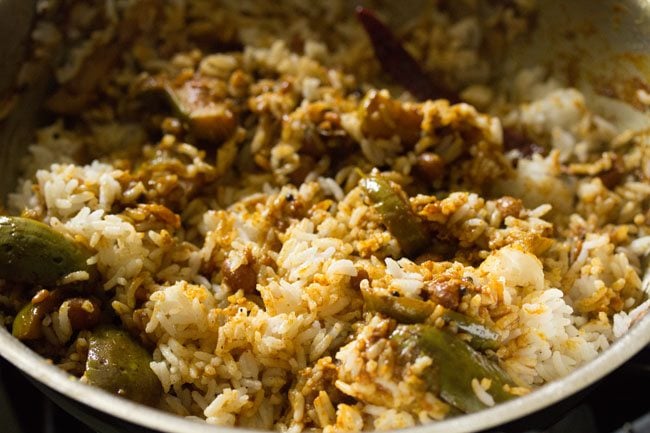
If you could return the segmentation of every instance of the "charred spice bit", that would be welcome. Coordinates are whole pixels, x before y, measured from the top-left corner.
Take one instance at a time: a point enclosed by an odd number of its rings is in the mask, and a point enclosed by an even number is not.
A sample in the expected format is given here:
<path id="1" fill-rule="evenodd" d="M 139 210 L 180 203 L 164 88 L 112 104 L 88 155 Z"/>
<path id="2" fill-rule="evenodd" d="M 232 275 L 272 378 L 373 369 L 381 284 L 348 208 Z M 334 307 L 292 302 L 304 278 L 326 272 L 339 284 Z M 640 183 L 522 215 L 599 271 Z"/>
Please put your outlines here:
<path id="1" fill-rule="evenodd" d="M 598 176 L 605 187 L 612 190 L 621 183 L 624 178 L 625 174 L 625 166 L 622 158 L 618 157 L 616 154 L 612 154 L 611 157 L 612 161 L 612 165 L 610 169 L 600 173 Z"/>
<path id="2" fill-rule="evenodd" d="M 355 9 L 357 18 L 364 28 L 371 42 L 376 57 L 385 73 L 389 75 L 394 81 L 404 87 L 417 98 L 421 100 L 445 98 L 451 102 L 458 102 L 458 97 L 451 92 L 439 86 L 425 73 L 416 59 L 405 49 L 400 41 L 387 25 L 382 22 L 372 10 L 359 6 Z"/>

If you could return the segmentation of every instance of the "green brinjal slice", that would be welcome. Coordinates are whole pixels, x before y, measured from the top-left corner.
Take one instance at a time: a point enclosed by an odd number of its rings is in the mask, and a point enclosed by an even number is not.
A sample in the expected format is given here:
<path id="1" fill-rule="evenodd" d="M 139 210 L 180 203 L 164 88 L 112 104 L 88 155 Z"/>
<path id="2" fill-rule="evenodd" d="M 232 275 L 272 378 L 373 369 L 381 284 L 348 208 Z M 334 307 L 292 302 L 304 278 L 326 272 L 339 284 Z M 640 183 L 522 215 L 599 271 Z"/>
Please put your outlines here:
<path id="1" fill-rule="evenodd" d="M 495 402 L 502 402 L 516 397 L 504 388 L 507 384 L 510 388 L 515 386 L 508 374 L 496 363 L 492 361 L 463 341 L 458 336 L 431 326 L 416 326 L 414 331 L 419 335 L 419 343 L 421 350 L 432 358 L 439 372 L 439 385 L 441 398 L 466 413 L 476 412 L 487 407 L 475 393 L 472 387 L 472 379 L 480 381 L 484 378 L 491 380 L 491 385 L 487 392 L 492 396 Z"/>
<path id="2" fill-rule="evenodd" d="M 36 284 L 51 286 L 58 284 L 61 278 L 75 271 L 87 271 L 92 279 L 95 269 L 87 264 L 87 260 L 92 254 L 87 248 L 53 229 L 46 224 L 26 218 L 1 216 L 0 221 L 0 279 L 21 283 Z"/>
<path id="3" fill-rule="evenodd" d="M 162 390 L 159 380 L 150 367 L 152 356 L 125 331 L 110 327 L 101 327 L 94 331 L 89 340 L 89 347 L 84 378 L 88 383 L 99 387 L 105 390 L 137 402 L 149 405 L 156 405 L 160 398 Z"/>
<path id="4" fill-rule="evenodd" d="M 453 310 L 448 310 L 443 313 L 442 317 L 445 322 L 453 322 L 456 326 L 458 330 L 467 334 L 471 337 L 469 343 L 472 347 L 478 350 L 483 350 L 490 349 L 494 350 L 498 349 L 501 343 L 501 338 L 498 332 L 489 326 L 480 322 L 476 319 Z"/>
<path id="5" fill-rule="evenodd" d="M 367 311 L 375 311 L 381 313 L 398 321 L 398 323 L 408 324 L 423 323 L 435 311 L 436 304 L 418 299 L 401 296 L 393 296 L 386 294 L 379 294 L 366 289 L 362 289 L 362 294 L 364 302 L 364 306 Z"/>
<path id="6" fill-rule="evenodd" d="M 414 213 L 409 203 L 393 188 L 388 180 L 378 174 L 369 176 L 361 181 L 361 186 L 372 202 L 380 215 L 384 224 L 397 241 L 404 252 L 408 256 L 414 256 L 423 251 L 428 245 L 430 240 L 427 231 L 419 217 Z"/>
<path id="7" fill-rule="evenodd" d="M 35 340 L 42 337 L 42 322 L 46 315 L 53 311 L 61 300 L 60 293 L 56 290 L 48 296 L 43 301 L 36 303 L 30 302 L 23 306 L 16 315 L 12 324 L 12 335 L 21 340 Z"/>
<path id="8" fill-rule="evenodd" d="M 430 301 L 425 301 L 420 299 L 401 296 L 394 296 L 375 292 L 370 289 L 361 289 L 364 302 L 364 308 L 368 311 L 375 311 L 394 319 L 401 324 L 415 324 L 424 322 L 435 312 L 436 304 Z M 500 335 L 492 328 L 471 317 L 453 310 L 446 310 L 442 315 L 442 319 L 447 323 L 453 323 L 459 331 L 465 333 L 470 337 L 468 343 L 477 350 L 496 349 L 500 346 Z"/>

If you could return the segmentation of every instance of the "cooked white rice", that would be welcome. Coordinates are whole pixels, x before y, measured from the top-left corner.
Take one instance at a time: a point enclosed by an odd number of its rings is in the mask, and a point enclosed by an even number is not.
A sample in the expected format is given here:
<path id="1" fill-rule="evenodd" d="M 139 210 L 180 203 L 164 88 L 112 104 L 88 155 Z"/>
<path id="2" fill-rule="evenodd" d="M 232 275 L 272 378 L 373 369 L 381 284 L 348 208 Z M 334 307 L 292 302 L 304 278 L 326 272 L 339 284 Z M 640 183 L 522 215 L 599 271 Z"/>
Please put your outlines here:
<path id="1" fill-rule="evenodd" d="M 326 432 L 395 429 L 443 419 L 451 407 L 437 394 L 419 388 L 415 382 L 435 361 L 425 355 L 416 356 L 402 376 L 389 368 L 397 355 L 388 338 L 396 322 L 379 313 L 365 312 L 360 290 L 416 299 L 424 298 L 427 284 L 439 277 L 472 282 L 455 309 L 492 326 L 502 338 L 500 347 L 490 353 L 512 378 L 520 395 L 565 375 L 598 356 L 648 311 L 650 239 L 649 143 L 646 139 L 619 130 L 590 109 L 580 91 L 546 79 L 540 68 L 519 72 L 509 102 L 495 105 L 489 57 L 480 50 L 486 29 L 469 4 L 461 15 L 434 7 L 405 33 L 406 45 L 429 70 L 436 70 L 463 99 L 490 114 L 484 114 L 468 103 L 453 105 L 441 100 L 416 103 L 406 93 L 398 103 L 421 112 L 421 137 L 410 147 L 404 145 L 404 125 L 388 111 L 376 115 L 397 126 L 388 138 L 368 130 L 358 94 L 390 100 L 391 92 L 373 90 L 382 80 L 370 48 L 357 23 L 346 17 L 344 4 L 306 7 L 301 1 L 277 5 L 224 2 L 219 8 L 204 0 L 157 5 L 144 1 L 73 7 L 71 27 L 65 35 L 45 16 L 34 30 L 34 40 L 46 45 L 53 34 L 70 45 L 69 59 L 56 70 L 62 88 L 84 69 L 85 59 L 128 24 L 135 35 L 109 77 L 98 85 L 107 101 L 91 101 L 72 128 L 62 118 L 36 132 L 19 189 L 8 198 L 12 213 L 30 215 L 91 248 L 102 286 L 120 323 L 154 348 L 150 366 L 163 387 L 162 409 L 211 423 L 297 432 L 312 429 Z M 155 74 L 162 71 L 173 76 L 189 71 L 218 81 L 220 91 L 237 96 L 239 79 L 259 93 L 246 98 L 251 113 L 210 155 L 168 127 L 158 142 L 151 141 L 144 123 L 122 120 L 117 105 L 138 73 Z M 448 178 L 433 181 L 433 188 L 447 194 L 414 196 L 409 201 L 416 215 L 436 230 L 433 243 L 453 240 L 455 251 L 445 258 L 407 258 L 358 183 L 375 166 L 405 189 L 413 186 L 418 155 L 433 151 L 447 161 Z M 65 303 L 42 322 L 45 341 L 72 345 L 58 362 L 71 372 L 83 371 L 86 334 L 73 332 Z M 322 151 L 318 158 L 303 152 L 320 105 L 340 113 L 338 132 L 354 144 L 339 154 Z M 245 46 L 243 52 L 204 53 L 182 38 L 184 31 L 199 35 L 207 27 L 225 42 L 236 33 Z M 527 158 L 517 149 L 504 153 L 504 128 L 517 129 L 549 152 Z M 527 28 L 528 9 L 521 5 L 508 12 L 510 39 Z M 474 377 L 470 388 L 485 406 L 495 405 L 489 378 Z M 225 277 L 226 262 L 230 272 L 254 273 L 253 287 L 244 289 Z M 620 182 L 608 187 L 600 176 L 617 163 L 623 164 Z M 437 307 L 430 322 L 440 325 L 442 306 Z M 298 183 L 290 176 L 307 167 Z M 88 275 L 74 274 L 68 282 L 87 279 Z M 495 19 L 506 20 L 498 11 L 487 8 Z M 74 38 L 73 29 L 91 38 Z"/>

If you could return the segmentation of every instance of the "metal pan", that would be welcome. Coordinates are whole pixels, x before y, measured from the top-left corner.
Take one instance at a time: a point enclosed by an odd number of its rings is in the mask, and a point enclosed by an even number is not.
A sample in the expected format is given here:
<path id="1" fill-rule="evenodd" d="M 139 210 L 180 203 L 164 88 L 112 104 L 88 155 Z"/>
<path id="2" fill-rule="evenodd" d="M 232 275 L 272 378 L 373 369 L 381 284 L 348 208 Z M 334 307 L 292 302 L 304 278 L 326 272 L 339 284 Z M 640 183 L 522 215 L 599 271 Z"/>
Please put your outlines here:
<path id="1" fill-rule="evenodd" d="M 634 97 L 637 88 L 650 89 L 650 4 L 645 0 L 598 1 L 578 0 L 567 2 L 560 0 L 539 1 L 538 27 L 511 50 L 502 70 L 504 80 L 520 66 L 540 64 L 548 67 L 558 79 L 583 91 L 593 109 L 606 115 L 620 126 L 635 129 L 650 128 L 650 116 Z M 0 328 L 0 355 L 24 372 L 40 389 L 62 407 L 99 432 L 214 432 L 217 428 L 142 406 L 80 383 L 49 363 L 10 335 L 4 328 Z M 545 385 L 531 394 L 477 413 L 409 429 L 411 433 L 456 432 L 480 431 L 509 423 L 508 430 L 521 430 L 523 418 L 527 429 L 553 421 L 546 414 L 550 407 L 567 406 L 568 399 L 579 395 L 641 350 L 650 342 L 650 314 L 646 316 L 624 336 L 597 358 L 562 379 Z M 47 81 L 43 71 L 43 79 L 23 90 L 11 114 L 0 123 L 0 197 L 5 197 L 15 186 L 18 163 L 25 151 L 36 121 L 36 111 Z M 23 57 L 35 8 L 35 1 L 21 0 L 0 0 L 0 96 L 10 87 Z M 242 429 L 219 427 L 217 431 L 242 433 Z M 400 2 L 401 14 L 406 7 Z"/>

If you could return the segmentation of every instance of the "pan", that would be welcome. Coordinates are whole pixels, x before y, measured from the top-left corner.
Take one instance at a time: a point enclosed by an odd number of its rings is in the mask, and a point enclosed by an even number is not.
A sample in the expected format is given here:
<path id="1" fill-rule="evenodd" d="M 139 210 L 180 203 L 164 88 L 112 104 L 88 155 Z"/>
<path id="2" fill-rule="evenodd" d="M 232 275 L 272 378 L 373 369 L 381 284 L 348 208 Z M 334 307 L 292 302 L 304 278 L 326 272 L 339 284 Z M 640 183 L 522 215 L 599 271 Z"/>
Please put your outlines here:
<path id="1" fill-rule="evenodd" d="M 643 0 L 600 1 L 576 0 L 571 2 L 549 0 L 540 3 L 535 30 L 510 48 L 502 73 L 505 81 L 519 68 L 539 64 L 546 66 L 558 80 L 578 88 L 586 95 L 589 105 L 621 127 L 639 130 L 650 128 L 650 116 L 646 108 L 638 103 L 635 92 L 639 89 L 650 89 L 650 4 Z M 14 338 L 3 326 L 0 330 L 0 355 L 19 369 L 60 406 L 99 432 L 214 432 L 243 433 L 243 429 L 211 426 L 165 413 L 112 395 L 74 380 Z M 466 432 L 493 429 L 516 431 L 524 425 L 528 428 L 551 423 L 545 411 L 552 407 L 569 407 L 571 401 L 647 346 L 650 341 L 650 315 L 646 315 L 621 338 L 599 356 L 560 380 L 553 381 L 525 396 L 476 413 L 408 429 L 411 433 Z M 48 70 L 35 68 L 32 73 L 41 78 L 31 81 L 29 86 L 19 89 L 19 97 L 11 101 L 12 109 L 0 122 L 0 198 L 15 188 L 19 165 L 38 120 L 38 107 L 48 84 Z M 37 2 L 26 0 L 0 0 L 0 91 L 0 95 L 9 94 L 28 47 L 29 34 Z M 417 2 L 405 2 L 396 13 L 403 15 L 417 13 Z"/>

